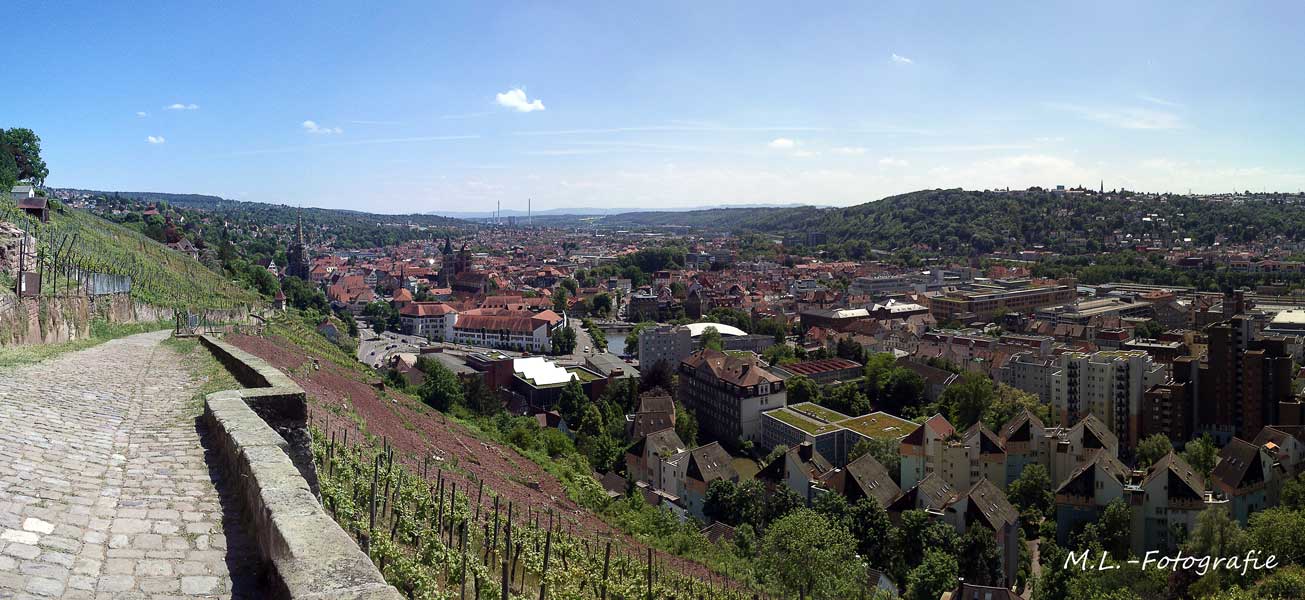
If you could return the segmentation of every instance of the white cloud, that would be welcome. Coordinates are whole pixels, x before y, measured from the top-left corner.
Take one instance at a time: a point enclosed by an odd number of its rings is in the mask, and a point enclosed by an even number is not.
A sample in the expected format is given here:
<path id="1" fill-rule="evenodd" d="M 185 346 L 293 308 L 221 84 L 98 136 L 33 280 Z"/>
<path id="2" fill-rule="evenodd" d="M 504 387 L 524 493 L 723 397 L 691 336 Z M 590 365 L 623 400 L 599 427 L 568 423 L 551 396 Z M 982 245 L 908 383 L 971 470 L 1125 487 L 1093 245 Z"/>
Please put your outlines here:
<path id="1" fill-rule="evenodd" d="M 867 149 L 863 147 L 853 147 L 846 146 L 842 147 L 836 147 L 831 150 L 834 154 L 851 155 L 861 155 L 865 154 Z"/>
<path id="2" fill-rule="evenodd" d="M 909 162 L 905 160 L 892 157 L 883 157 L 878 162 L 879 166 L 892 167 L 905 167 L 909 166 Z"/>
<path id="3" fill-rule="evenodd" d="M 787 150 L 795 148 L 797 144 L 795 141 L 789 138 L 774 138 L 768 145 L 769 148 L 776 149 Z"/>
<path id="4" fill-rule="evenodd" d="M 306 120 L 302 122 L 301 126 L 305 132 L 313 134 L 339 134 L 344 132 L 340 127 L 323 127 L 314 121 L 312 120 Z"/>
<path id="5" fill-rule="evenodd" d="M 162 144 L 166 143 L 166 139 L 162 136 L 152 136 L 147 136 L 147 143 L 152 144 Z"/>
<path id="6" fill-rule="evenodd" d="M 1048 108 L 1068 112 L 1082 118 L 1098 122 L 1113 127 L 1124 129 L 1157 130 L 1179 129 L 1185 126 L 1181 116 L 1170 112 L 1134 107 L 1111 108 L 1107 107 L 1091 107 L 1073 104 L 1057 103 L 1048 103 Z"/>
<path id="7" fill-rule="evenodd" d="M 891 53 L 891 61 L 897 64 L 906 65 L 913 64 L 913 60 L 904 56 L 899 55 L 895 53 Z"/>
<path id="8" fill-rule="evenodd" d="M 198 105 L 192 103 L 188 104 L 179 103 L 175 103 L 165 107 L 165 110 L 182 111 L 190 111 L 199 109 Z"/>
<path id="9" fill-rule="evenodd" d="M 529 100 L 525 91 L 521 88 L 514 88 L 505 92 L 496 94 L 496 102 L 501 106 L 513 109 L 519 112 L 529 112 L 545 110 L 545 106 L 540 99 Z"/>
<path id="10" fill-rule="evenodd" d="M 1162 106 L 1174 108 L 1184 108 L 1183 104 L 1174 101 L 1151 95 L 1142 94 L 1138 96 L 1141 100 Z"/>
<path id="11" fill-rule="evenodd" d="M 139 111 L 135 113 L 138 118 L 144 118 L 149 116 L 149 112 Z"/>

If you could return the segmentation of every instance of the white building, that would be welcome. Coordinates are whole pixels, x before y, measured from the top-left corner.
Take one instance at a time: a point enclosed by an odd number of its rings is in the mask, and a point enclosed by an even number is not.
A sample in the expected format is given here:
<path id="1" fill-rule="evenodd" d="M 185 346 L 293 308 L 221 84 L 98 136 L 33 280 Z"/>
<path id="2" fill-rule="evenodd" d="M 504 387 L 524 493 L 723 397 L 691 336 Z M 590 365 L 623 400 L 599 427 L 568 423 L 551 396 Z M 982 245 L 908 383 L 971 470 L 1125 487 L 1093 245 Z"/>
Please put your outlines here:
<path id="1" fill-rule="evenodd" d="M 1087 414 L 1095 415 L 1129 448 L 1136 447 L 1141 423 L 1142 405 L 1145 392 L 1153 386 L 1164 383 L 1167 378 L 1163 365 L 1154 363 L 1149 354 L 1140 350 L 1124 351 L 1101 351 L 1089 354 L 1075 352 L 1061 355 L 1057 363 L 1059 369 L 1050 376 L 1052 420 L 1061 426 L 1076 422 Z"/>

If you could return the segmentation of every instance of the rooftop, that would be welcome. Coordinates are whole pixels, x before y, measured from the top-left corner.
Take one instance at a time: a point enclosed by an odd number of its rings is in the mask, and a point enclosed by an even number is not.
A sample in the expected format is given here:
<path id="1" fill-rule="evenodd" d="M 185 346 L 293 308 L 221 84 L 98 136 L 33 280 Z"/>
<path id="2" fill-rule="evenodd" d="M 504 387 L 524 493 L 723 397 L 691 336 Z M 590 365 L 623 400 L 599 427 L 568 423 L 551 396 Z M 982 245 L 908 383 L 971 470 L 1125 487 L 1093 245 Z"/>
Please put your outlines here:
<path id="1" fill-rule="evenodd" d="M 813 436 L 821 435 L 841 428 L 837 425 L 818 421 L 789 408 L 785 407 L 769 411 L 764 413 L 784 423 L 797 428 Z"/>
<path id="2" fill-rule="evenodd" d="M 919 426 L 914 422 L 880 411 L 866 415 L 846 420 L 837 424 L 867 437 L 886 440 L 893 440 L 903 438 Z"/>

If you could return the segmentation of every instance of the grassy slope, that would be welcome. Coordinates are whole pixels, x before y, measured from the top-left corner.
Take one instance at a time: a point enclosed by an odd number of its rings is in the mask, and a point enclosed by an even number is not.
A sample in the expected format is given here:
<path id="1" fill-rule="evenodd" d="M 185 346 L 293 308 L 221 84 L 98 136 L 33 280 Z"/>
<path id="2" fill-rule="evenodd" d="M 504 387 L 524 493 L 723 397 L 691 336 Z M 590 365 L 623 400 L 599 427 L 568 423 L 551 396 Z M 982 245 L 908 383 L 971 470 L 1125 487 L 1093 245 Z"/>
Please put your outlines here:
<path id="1" fill-rule="evenodd" d="M 0 200 L 0 219 L 26 225 L 30 229 L 34 228 L 42 245 L 58 245 L 65 235 L 70 242 L 76 234 L 76 243 L 72 250 L 75 259 L 103 272 L 140 274 L 134 282 L 133 296 L 142 302 L 162 306 L 185 305 L 198 308 L 223 308 L 260 303 L 258 295 L 242 288 L 187 255 L 170 249 L 135 231 L 80 210 L 65 208 L 62 212 L 52 211 L 50 223 L 39 224 L 16 213 L 10 200 Z"/>

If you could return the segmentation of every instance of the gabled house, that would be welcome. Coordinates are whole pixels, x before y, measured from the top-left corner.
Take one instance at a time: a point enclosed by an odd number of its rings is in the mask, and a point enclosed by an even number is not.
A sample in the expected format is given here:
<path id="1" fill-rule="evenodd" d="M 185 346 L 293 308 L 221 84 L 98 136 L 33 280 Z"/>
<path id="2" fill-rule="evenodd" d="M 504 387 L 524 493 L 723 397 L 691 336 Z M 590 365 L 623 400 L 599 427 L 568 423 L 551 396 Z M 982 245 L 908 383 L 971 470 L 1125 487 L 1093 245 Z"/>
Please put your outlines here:
<path id="1" fill-rule="evenodd" d="M 900 480 L 903 488 L 910 488 L 937 469 L 937 458 L 940 454 L 943 441 L 956 432 L 953 426 L 940 414 L 935 414 L 900 441 L 901 467 Z"/>
<path id="2" fill-rule="evenodd" d="M 871 498 L 877 501 L 881 507 L 886 507 L 902 494 L 900 487 L 895 483 L 887 469 L 868 452 L 840 469 L 836 469 L 824 475 L 821 480 L 821 487 L 827 491 L 843 495 L 849 504 L 854 504 L 863 498 Z"/>
<path id="3" fill-rule="evenodd" d="M 756 475 L 756 479 L 764 483 L 773 494 L 782 486 L 788 487 L 809 505 L 816 497 L 816 491 L 812 488 L 820 483 L 821 478 L 834 470 L 832 464 L 819 453 L 810 442 L 804 442 L 792 447 L 786 452 L 761 469 Z"/>
<path id="4" fill-rule="evenodd" d="M 1232 517 L 1245 527 L 1251 514 L 1259 510 L 1276 505 L 1278 501 L 1278 489 L 1284 469 L 1275 465 L 1275 461 L 1263 447 L 1235 437 L 1220 451 L 1219 460 L 1211 474 L 1214 489 L 1229 500 Z"/>
<path id="5" fill-rule="evenodd" d="M 703 511 L 707 489 L 710 483 L 718 479 L 728 480 L 737 483 L 739 479 L 739 475 L 732 465 L 730 456 L 719 443 L 714 442 L 690 451 L 684 473 L 681 497 L 688 511 L 698 518 L 704 518 Z"/>
<path id="6" fill-rule="evenodd" d="M 1096 521 L 1104 509 L 1111 501 L 1122 497 L 1129 478 L 1129 469 L 1112 454 L 1102 449 L 1094 449 L 1088 459 L 1071 472 L 1057 487 L 1055 495 L 1057 534 L 1057 544 L 1067 545 L 1071 533 L 1084 523 Z"/>
<path id="7" fill-rule="evenodd" d="M 687 454 L 687 446 L 671 427 L 645 436 L 628 449 L 626 455 L 627 470 L 636 481 L 646 481 L 656 489 L 667 490 L 674 495 L 678 496 L 680 492 L 679 487 L 684 478 L 684 470 L 688 461 L 682 460 Z"/>

